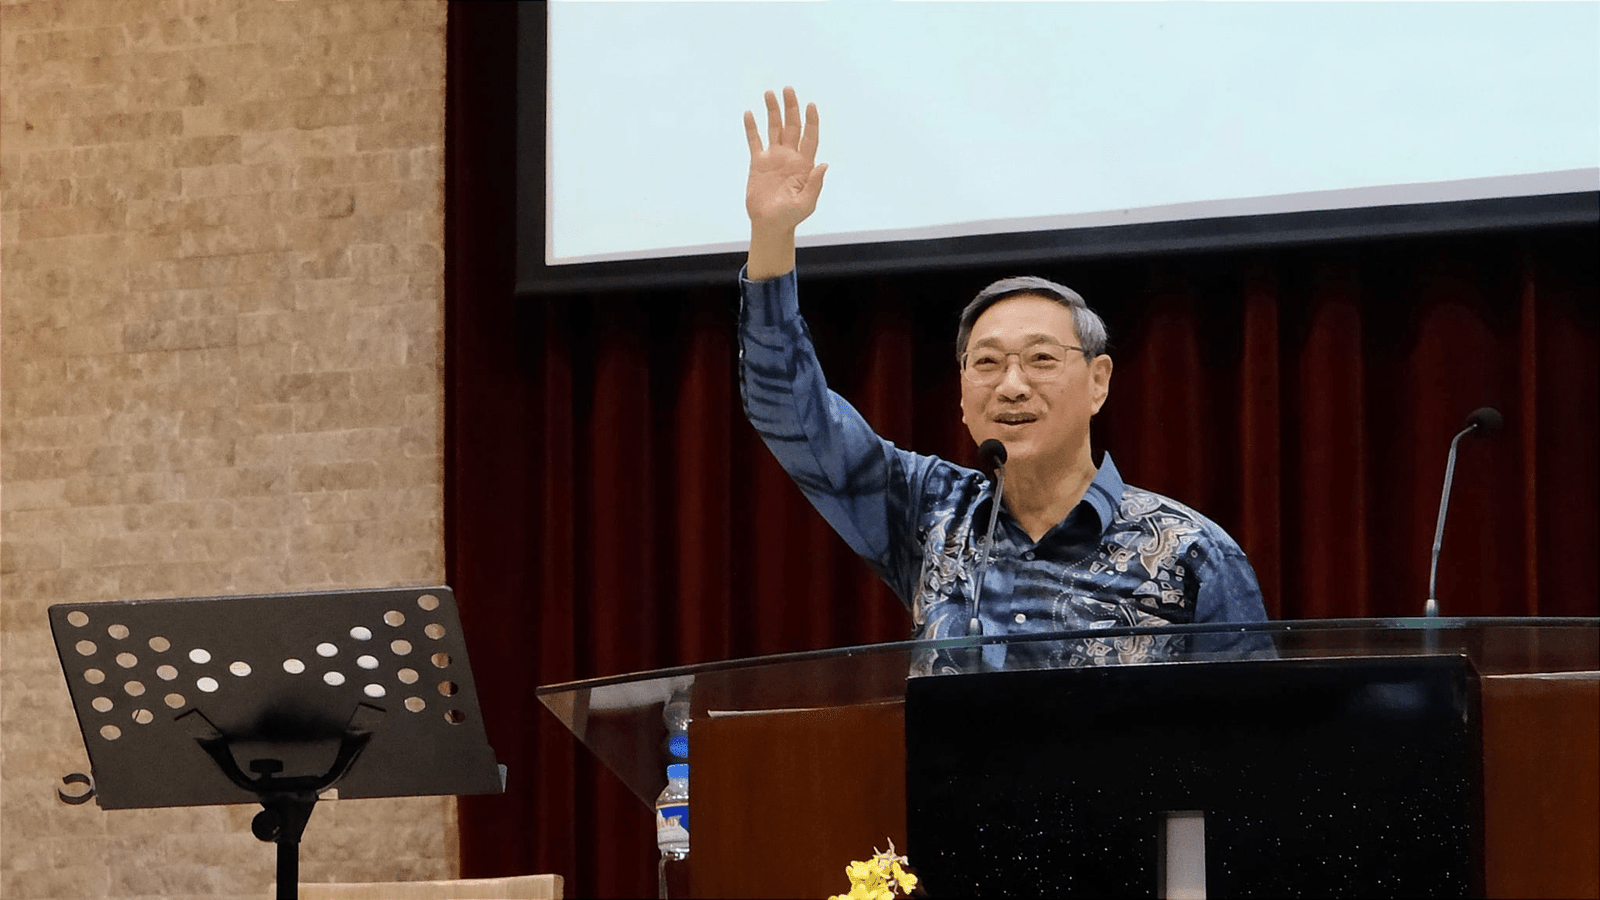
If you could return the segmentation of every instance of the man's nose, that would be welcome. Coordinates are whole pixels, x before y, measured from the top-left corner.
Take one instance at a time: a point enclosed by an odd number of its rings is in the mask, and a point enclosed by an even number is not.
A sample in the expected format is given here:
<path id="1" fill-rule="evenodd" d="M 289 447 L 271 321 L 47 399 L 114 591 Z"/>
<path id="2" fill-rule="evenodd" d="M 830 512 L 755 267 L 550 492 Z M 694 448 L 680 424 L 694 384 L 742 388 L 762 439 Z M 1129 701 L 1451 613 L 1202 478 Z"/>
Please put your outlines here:
<path id="1" fill-rule="evenodd" d="M 1027 395 L 1031 390 L 1031 383 L 1026 377 L 1025 370 L 1019 357 L 1014 354 L 1006 358 L 1006 366 L 1001 380 L 996 386 L 997 392 L 1002 396 L 1008 398 L 1014 398 Z"/>

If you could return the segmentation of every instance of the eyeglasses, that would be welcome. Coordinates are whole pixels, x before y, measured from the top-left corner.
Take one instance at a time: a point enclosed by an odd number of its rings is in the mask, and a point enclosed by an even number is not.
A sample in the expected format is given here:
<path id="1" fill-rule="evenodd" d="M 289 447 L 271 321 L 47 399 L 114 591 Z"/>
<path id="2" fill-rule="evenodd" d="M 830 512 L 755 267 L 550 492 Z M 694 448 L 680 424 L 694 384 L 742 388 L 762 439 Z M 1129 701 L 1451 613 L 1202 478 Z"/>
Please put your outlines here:
<path id="1" fill-rule="evenodd" d="M 1048 382 L 1057 379 L 1065 369 L 1071 353 L 1085 353 L 1084 348 L 1064 345 L 1051 341 L 1039 341 L 1015 352 L 996 347 L 981 347 L 964 354 L 961 361 L 962 376 L 967 382 L 980 386 L 993 386 L 1003 380 L 1009 368 L 1009 358 L 1017 357 L 1025 375 L 1031 382 Z"/>

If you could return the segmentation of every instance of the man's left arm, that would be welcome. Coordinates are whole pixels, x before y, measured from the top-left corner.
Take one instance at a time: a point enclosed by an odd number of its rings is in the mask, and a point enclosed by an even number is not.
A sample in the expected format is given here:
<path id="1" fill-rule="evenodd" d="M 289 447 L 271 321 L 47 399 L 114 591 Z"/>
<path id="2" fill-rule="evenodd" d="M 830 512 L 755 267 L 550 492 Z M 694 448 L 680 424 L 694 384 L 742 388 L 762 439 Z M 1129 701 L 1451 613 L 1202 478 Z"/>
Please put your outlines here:
<path id="1" fill-rule="evenodd" d="M 1240 623 L 1255 623 L 1268 621 L 1262 595 L 1254 570 L 1244 553 L 1230 538 L 1221 543 L 1211 545 L 1203 555 L 1196 575 L 1198 582 L 1194 623 L 1218 626 Z M 1220 632 L 1197 636 L 1190 650 L 1198 653 L 1257 654 L 1275 650 L 1270 636 L 1260 632 Z"/>

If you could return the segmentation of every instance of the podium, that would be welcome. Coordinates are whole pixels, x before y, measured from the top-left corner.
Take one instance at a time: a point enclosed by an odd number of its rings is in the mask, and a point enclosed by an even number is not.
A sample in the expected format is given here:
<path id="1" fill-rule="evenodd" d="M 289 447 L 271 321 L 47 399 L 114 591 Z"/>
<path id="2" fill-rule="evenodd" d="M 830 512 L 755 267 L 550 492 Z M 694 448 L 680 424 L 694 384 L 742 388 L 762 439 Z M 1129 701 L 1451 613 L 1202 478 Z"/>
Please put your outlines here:
<path id="1" fill-rule="evenodd" d="M 1434 619 L 1294 621 L 1219 628 L 1188 626 L 873 645 L 726 662 L 542 687 L 538 696 L 649 808 L 666 781 L 664 704 L 678 690 L 690 694 L 691 895 L 704 897 L 829 896 L 849 887 L 843 867 L 895 842 L 932 896 L 1166 896 L 1171 889 L 1172 822 L 1199 823 L 1204 836 L 1191 845 L 1210 896 L 1600 896 L 1600 618 Z M 1060 667 L 1050 660 L 1086 658 L 1069 648 L 1087 641 L 1120 649 L 1093 667 Z M 908 676 L 928 656 L 975 662 L 973 672 Z M 1171 648 L 1160 662 L 1142 661 L 1138 649 L 1152 644 Z M 980 661 L 1004 656 L 1002 669 L 979 671 Z"/>

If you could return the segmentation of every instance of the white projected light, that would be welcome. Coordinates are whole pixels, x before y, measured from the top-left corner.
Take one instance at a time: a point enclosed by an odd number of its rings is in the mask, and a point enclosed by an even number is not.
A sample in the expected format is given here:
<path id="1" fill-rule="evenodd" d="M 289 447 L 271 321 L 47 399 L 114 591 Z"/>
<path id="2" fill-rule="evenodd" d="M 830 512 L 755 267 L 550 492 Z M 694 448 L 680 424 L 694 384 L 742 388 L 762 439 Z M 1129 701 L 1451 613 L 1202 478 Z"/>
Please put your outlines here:
<path id="1" fill-rule="evenodd" d="M 820 160 L 830 166 L 820 208 L 802 228 L 801 244 L 814 246 L 1586 191 L 1600 189 L 1600 6 L 1593 2 L 918 3 L 865 0 L 806 3 L 600 3 L 561 0 L 548 4 L 545 260 L 548 265 L 742 250 L 749 234 L 742 199 L 747 156 L 740 114 L 761 108 L 763 91 L 790 85 L 822 111 Z"/>

